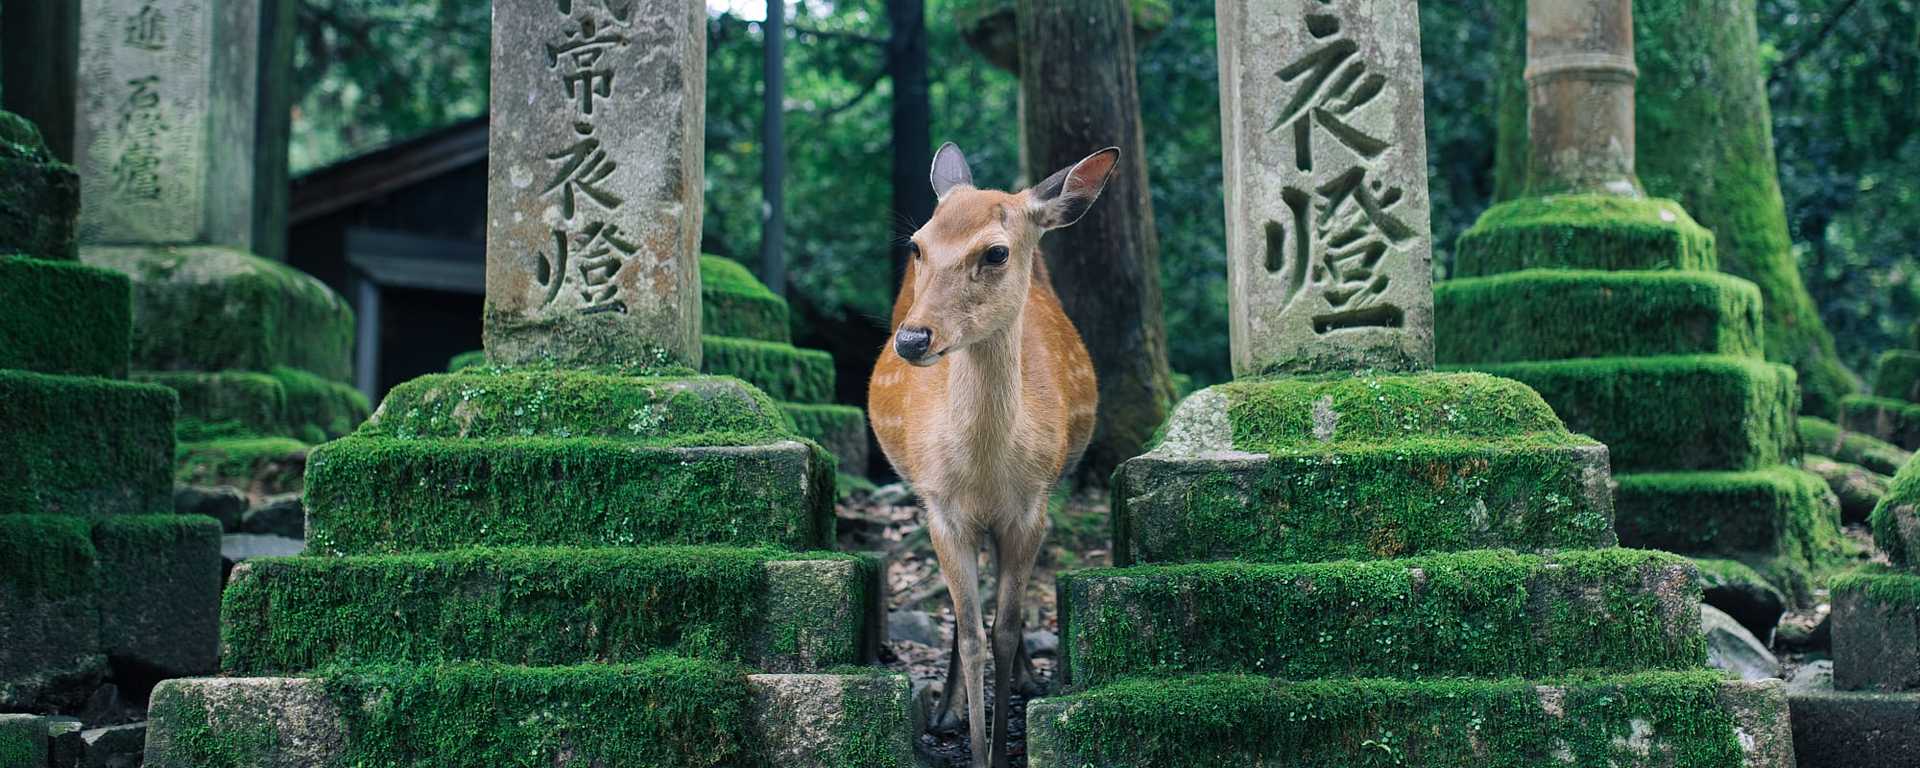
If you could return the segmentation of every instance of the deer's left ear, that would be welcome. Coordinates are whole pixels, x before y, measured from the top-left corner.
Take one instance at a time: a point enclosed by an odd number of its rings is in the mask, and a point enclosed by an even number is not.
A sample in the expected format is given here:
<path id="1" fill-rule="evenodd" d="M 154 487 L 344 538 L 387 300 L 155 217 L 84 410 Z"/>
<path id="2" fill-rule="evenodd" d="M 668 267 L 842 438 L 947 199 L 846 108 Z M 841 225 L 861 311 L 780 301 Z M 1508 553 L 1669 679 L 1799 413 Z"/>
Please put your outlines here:
<path id="1" fill-rule="evenodd" d="M 938 149 L 932 162 L 929 179 L 936 196 L 937 201 L 945 199 L 953 189 L 960 187 L 973 187 L 974 183 L 969 166 L 961 150 L 953 142 L 946 142 Z"/>
<path id="2" fill-rule="evenodd" d="M 1073 224 L 1085 214 L 1104 189 L 1119 156 L 1119 150 L 1114 146 L 1095 152 L 1071 166 L 1056 173 L 1032 188 L 1029 209 L 1036 222 L 1045 229 L 1055 229 Z"/>

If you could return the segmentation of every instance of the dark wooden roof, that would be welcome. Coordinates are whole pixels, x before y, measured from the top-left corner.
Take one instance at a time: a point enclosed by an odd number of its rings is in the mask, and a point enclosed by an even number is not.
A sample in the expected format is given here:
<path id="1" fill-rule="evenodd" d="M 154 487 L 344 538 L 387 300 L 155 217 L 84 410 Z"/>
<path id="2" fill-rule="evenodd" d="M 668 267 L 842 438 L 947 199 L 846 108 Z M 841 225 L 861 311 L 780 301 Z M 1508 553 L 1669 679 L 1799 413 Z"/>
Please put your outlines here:
<path id="1" fill-rule="evenodd" d="M 292 181 L 289 219 L 296 225 L 366 201 L 376 199 L 416 183 L 467 165 L 486 162 L 488 134 L 487 118 L 483 116 L 468 120 L 306 173 Z"/>

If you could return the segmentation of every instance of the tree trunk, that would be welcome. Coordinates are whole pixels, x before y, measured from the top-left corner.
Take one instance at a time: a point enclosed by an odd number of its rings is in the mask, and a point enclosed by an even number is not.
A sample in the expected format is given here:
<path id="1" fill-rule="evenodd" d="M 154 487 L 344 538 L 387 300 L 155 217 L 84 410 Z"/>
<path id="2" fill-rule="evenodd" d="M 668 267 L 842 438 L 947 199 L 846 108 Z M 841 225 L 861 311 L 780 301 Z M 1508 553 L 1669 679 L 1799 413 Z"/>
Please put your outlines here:
<path id="1" fill-rule="evenodd" d="M 1095 435 L 1081 466 L 1077 485 L 1104 485 L 1120 463 L 1139 454 L 1167 414 L 1173 395 L 1163 320 L 1158 253 L 1142 131 L 1131 20 L 1125 0 L 1019 0 L 1018 15 L 1026 178 L 1040 180 L 1105 146 L 1119 146 L 1122 155 L 1100 201 L 1077 224 L 1049 235 L 1044 245 L 1057 294 L 1088 346 L 1099 380 L 1099 409 Z"/>
<path id="2" fill-rule="evenodd" d="M 787 298 L 787 275 L 784 251 L 785 225 L 784 177 L 785 173 L 784 89 L 785 0 L 769 0 L 764 28 L 762 145 L 763 149 L 763 223 L 761 249 L 762 280 L 777 295 Z"/>
<path id="3" fill-rule="evenodd" d="M 886 6 L 891 32 L 888 48 L 887 64 L 893 91 L 891 122 L 893 140 L 892 201 L 895 243 L 891 250 L 894 285 L 898 285 L 904 274 L 907 254 L 904 244 L 913 231 L 930 219 L 935 203 L 928 178 L 932 155 L 927 39 L 925 23 L 925 0 L 887 0 Z"/>

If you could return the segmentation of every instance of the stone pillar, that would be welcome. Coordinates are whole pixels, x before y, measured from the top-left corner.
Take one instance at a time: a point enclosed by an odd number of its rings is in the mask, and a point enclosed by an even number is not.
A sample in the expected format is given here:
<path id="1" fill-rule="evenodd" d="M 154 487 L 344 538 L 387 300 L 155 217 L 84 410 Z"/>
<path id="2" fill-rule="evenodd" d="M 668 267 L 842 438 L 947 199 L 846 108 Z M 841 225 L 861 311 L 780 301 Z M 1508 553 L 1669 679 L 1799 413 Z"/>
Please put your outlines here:
<path id="1" fill-rule="evenodd" d="M 1634 62 L 1631 0 L 1527 0 L 1527 64 L 1524 75 L 1529 89 L 1529 132 L 1532 148 L 1528 170 L 1528 184 L 1531 194 L 1586 192 L 1641 196 L 1635 171 L 1634 86 L 1637 70 Z"/>
<path id="2" fill-rule="evenodd" d="M 550 362 L 562 365 L 675 363 L 698 369 L 700 361 L 700 284 L 698 261 L 703 196 L 705 5 L 697 0 L 498 0 L 493 17 L 492 89 L 485 341 L 490 361 L 500 364 Z"/>
<path id="3" fill-rule="evenodd" d="M 1329 4 L 1315 0 L 1220 0 L 1218 10 L 1233 362 L 1236 376 L 1363 369 L 1415 371 L 1432 367 L 1431 251 L 1418 20 L 1415 4 L 1390 0 L 1367 0 Z"/>

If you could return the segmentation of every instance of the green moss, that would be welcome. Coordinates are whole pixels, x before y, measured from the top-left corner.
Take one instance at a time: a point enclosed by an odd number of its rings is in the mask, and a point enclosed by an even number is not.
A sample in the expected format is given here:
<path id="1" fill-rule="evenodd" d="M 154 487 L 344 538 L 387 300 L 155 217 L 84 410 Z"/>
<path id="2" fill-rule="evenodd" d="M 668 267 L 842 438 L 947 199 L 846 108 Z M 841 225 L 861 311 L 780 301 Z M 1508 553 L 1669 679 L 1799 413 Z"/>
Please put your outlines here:
<path id="1" fill-rule="evenodd" d="M 355 436 L 314 448 L 307 469 L 308 542 L 316 552 L 361 553 L 437 550 L 471 545 L 622 546 L 653 544 L 776 544 L 798 548 L 827 548 L 834 539 L 831 465 L 821 448 L 796 441 L 750 448 L 658 448 L 604 438 L 516 438 L 424 440 Z"/>
<path id="2" fill-rule="evenodd" d="M 1182 766 L 1281 765 L 1320 768 L 1410 765 L 1533 768 L 1544 765 L 1645 765 L 1650 751 L 1664 764 L 1697 768 L 1736 768 L 1745 764 L 1742 733 L 1724 701 L 1718 673 L 1656 673 L 1570 681 L 1552 693 L 1535 688 L 1543 681 L 1393 680 L 1331 680 L 1292 682 L 1219 675 L 1175 681 L 1145 680 L 1117 683 L 1076 695 L 1047 700 L 1029 709 L 1030 761 L 1035 765 L 1099 768 L 1169 768 Z"/>
<path id="3" fill-rule="evenodd" d="M 857 628 L 867 602 L 856 559 L 837 555 L 793 556 L 769 549 L 706 548 L 465 550 L 427 555 L 274 558 L 249 561 L 226 591 L 223 608 L 224 667 L 231 674 L 252 675 L 307 671 L 331 665 L 489 661 L 536 666 L 635 662 L 661 650 L 692 657 L 745 662 L 780 672 L 860 662 Z"/>
<path id="4" fill-rule="evenodd" d="M 838 697 L 838 724 L 829 740 L 829 752 L 823 764 L 848 768 L 906 768 L 917 764 L 911 745 L 915 739 L 909 714 L 913 706 L 912 689 L 900 675 L 878 673 L 871 668 L 849 668 L 835 671 L 850 679 L 845 681 Z"/>
<path id="5" fill-rule="evenodd" d="M 745 266 L 729 259 L 703 254 L 700 260 L 702 284 L 702 332 L 708 336 L 734 337 L 790 344 L 789 311 L 787 303 L 761 283 Z"/>
<path id="6" fill-rule="evenodd" d="M 1519 383 L 1479 374 L 1452 373 L 1409 375 L 1344 375 L 1322 378 L 1245 379 L 1210 388 L 1225 396 L 1233 449 L 1264 454 L 1291 449 L 1323 450 L 1354 445 L 1386 444 L 1405 439 L 1434 438 L 1496 438 L 1540 435 L 1565 436 L 1567 431 L 1541 398 Z"/>
<path id="7" fill-rule="evenodd" d="M 715 377 L 634 377 L 575 371 L 474 368 L 459 373 L 422 376 L 390 390 L 377 417 L 365 424 L 360 436 L 402 438 L 595 437 L 632 442 L 636 446 L 662 447 L 766 444 L 793 438 L 793 425 L 768 396 L 732 380 Z"/>
<path id="8" fill-rule="evenodd" d="M 236 437 L 180 444 L 176 448 L 175 477 L 179 483 L 199 485 L 232 485 L 245 488 L 254 488 L 266 493 L 280 493 L 300 489 L 308 445 L 297 440 L 283 437 Z"/>
<path id="9" fill-rule="evenodd" d="M 168 387 L 178 395 L 181 417 L 176 428 L 177 439 L 184 443 L 267 435 L 290 435 L 287 419 L 287 393 L 285 387 L 273 377 L 265 373 L 241 371 L 213 372 L 142 372 L 135 375 L 136 380 Z"/>
<path id="10" fill-rule="evenodd" d="M 221 522 L 201 515 L 162 514 L 114 516 L 100 520 L 91 533 L 98 552 L 102 648 L 115 659 L 135 663 L 166 676 L 214 673 L 218 652 L 218 608 L 222 583 Z"/>
<path id="11" fill-rule="evenodd" d="M 865 474 L 869 448 L 869 434 L 864 411 L 855 406 L 801 404 L 785 403 L 780 406 L 793 421 L 799 434 L 819 443 L 832 454 L 842 475 L 859 476 Z"/>
<path id="12" fill-rule="evenodd" d="M 1758 469 L 1797 457 L 1796 411 L 1798 402 L 1792 369 L 1749 359 L 1714 356 L 1671 356 L 1636 358 L 1599 358 L 1557 361 L 1478 365 L 1474 368 L 1521 381 L 1538 391 L 1570 428 L 1608 444 L 1615 471 Z"/>
<path id="13" fill-rule="evenodd" d="M 1835 578 L 1831 586 L 1831 593 L 1836 598 L 1846 595 L 1863 595 L 1884 606 L 1897 609 L 1920 610 L 1920 574 L 1878 566 L 1867 566 L 1854 570 Z"/>
<path id="14" fill-rule="evenodd" d="M 1885 496 L 1870 514 L 1869 523 L 1876 544 L 1894 564 L 1904 566 L 1920 565 L 1920 468 L 1920 462 L 1909 462 L 1894 477 Z"/>
<path id="15" fill-rule="evenodd" d="M 126 273 L 134 283 L 133 367 L 140 370 L 171 371 L 273 370 L 277 365 L 301 369 L 336 382 L 350 379 L 354 332 L 353 314 L 344 301 L 321 282 L 286 265 L 258 258 L 234 249 L 206 246 L 160 247 L 91 247 L 82 254 L 86 262 Z"/>
<path id="16" fill-rule="evenodd" d="M 1733 557 L 1761 568 L 1778 587 L 1801 598 L 1810 593 L 1809 575 L 1837 566 L 1843 558 L 1838 505 L 1823 480 L 1814 475 L 1784 466 L 1745 472 L 1695 472 L 1616 475 L 1616 524 L 1623 544 L 1692 554 Z"/>
<path id="17" fill-rule="evenodd" d="M 1671 200 L 1630 198 L 1606 195 L 1566 195 L 1517 199 L 1495 205 L 1456 240 L 1455 277 L 1480 277 L 1534 268 L 1557 268 L 1586 270 L 1713 270 L 1716 266 L 1714 235 L 1694 222 L 1687 212 Z"/>
<path id="18" fill-rule="evenodd" d="M 10 113 L 0 112 L 0 253 L 23 253 L 32 257 L 53 260 L 73 260 L 76 254 L 76 222 L 79 209 L 79 182 L 73 168 L 55 159 L 47 149 L 37 129 L 25 119 Z"/>
<path id="19" fill-rule="evenodd" d="M 1829 457 L 1848 464 L 1855 464 L 1882 475 L 1894 475 L 1911 459 L 1913 454 L 1896 446 L 1868 435 L 1846 430 L 1831 422 L 1814 417 L 1801 417 L 1797 423 L 1800 439 L 1806 452 Z"/>
<path id="20" fill-rule="evenodd" d="M 92 540 L 90 518 L 76 515 L 0 515 L 0 583 L 23 596 L 41 596 L 57 599 L 95 593 L 98 555 Z"/>
<path id="21" fill-rule="evenodd" d="M 252 768 L 267 765 L 274 754 L 285 746 L 279 724 L 279 712 L 268 702 L 242 702 L 227 698 L 233 694 L 222 690 L 222 697 L 216 700 L 206 688 L 163 683 L 155 689 L 149 707 L 149 729 L 165 735 L 155 740 L 155 753 L 146 755 L 150 765 L 156 763 L 165 768 Z"/>
<path id="22" fill-rule="evenodd" d="M 309 442 L 321 442 L 347 435 L 369 416 L 370 406 L 366 397 L 350 385 L 322 378 L 306 371 L 282 366 L 276 366 L 268 372 L 285 390 L 287 403 L 286 418 L 294 436 Z"/>
<path id="23" fill-rule="evenodd" d="M 24 369 L 43 373 L 85 375 L 119 378 L 126 376 L 130 351 L 131 325 L 130 285 L 124 275 L 70 262 L 0 256 L 0 306 L 7 310 L 0 313 L 0 369 Z"/>
<path id="24" fill-rule="evenodd" d="M 1761 306 L 1758 291 L 1748 282 L 1718 274 L 1697 272 L 1629 272 L 1529 270 L 1490 277 L 1451 280 L 1435 285 L 1435 338 L 1437 359 L 1443 363 L 1491 363 L 1601 356 L 1640 356 L 1696 354 L 1760 357 Z"/>
<path id="25" fill-rule="evenodd" d="M 1872 391 L 1874 396 L 1920 403 L 1920 350 L 1888 350 L 1878 357 Z"/>
<path id="26" fill-rule="evenodd" d="M 737 377 L 760 389 L 779 402 L 828 403 L 834 399 L 835 370 L 831 356 L 826 352 L 797 348 L 787 344 L 726 337 L 709 336 L 703 338 L 703 372 Z"/>
<path id="27" fill-rule="evenodd" d="M 1671 554 L 1625 550 L 1585 550 L 1544 557 L 1497 551 L 1458 553 L 1406 560 L 1277 565 L 1217 563 L 1068 572 L 1059 577 L 1063 611 L 1072 613 L 1063 641 L 1067 679 L 1079 689 L 1126 677 L 1219 673 L 1252 674 L 1299 680 L 1332 677 L 1548 677 L 1584 670 L 1628 671 L 1697 669 L 1706 659 L 1696 607 L 1700 597 L 1691 564 Z"/>
<path id="28" fill-rule="evenodd" d="M 0 457 L 0 514 L 48 512 L 82 514 L 160 512 L 172 509 L 171 459 L 175 395 L 163 387 L 106 379 L 48 375 L 0 369 Z"/>
<path id="29" fill-rule="evenodd" d="M 0 715 L 0 766 L 23 768 L 39 768 L 47 763 L 47 722 L 40 717 L 28 715 Z M 6 113 L 0 113 L 0 118 L 11 117 Z"/>
<path id="30" fill-rule="evenodd" d="M 454 355 L 448 362 L 447 371 L 451 373 L 459 372 L 469 368 L 481 367 L 487 364 L 485 350 L 471 350 Z"/>
<path id="31" fill-rule="evenodd" d="M 1840 423 L 1845 429 L 1866 434 L 1909 451 L 1920 449 L 1920 405 L 1901 400 L 1862 395 L 1849 395 L 1840 401 L 1841 418 Z"/>

